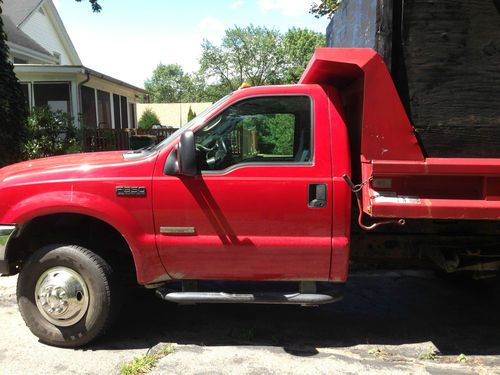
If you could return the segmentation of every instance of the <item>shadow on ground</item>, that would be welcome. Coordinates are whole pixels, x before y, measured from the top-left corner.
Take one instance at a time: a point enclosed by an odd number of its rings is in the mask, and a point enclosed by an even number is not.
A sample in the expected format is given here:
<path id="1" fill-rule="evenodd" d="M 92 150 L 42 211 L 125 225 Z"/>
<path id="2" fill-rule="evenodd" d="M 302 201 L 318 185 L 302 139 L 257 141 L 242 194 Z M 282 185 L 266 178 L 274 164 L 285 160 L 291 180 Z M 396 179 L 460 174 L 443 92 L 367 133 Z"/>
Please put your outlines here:
<path id="1" fill-rule="evenodd" d="M 500 355 L 500 287 L 496 284 L 455 284 L 431 277 L 411 277 L 394 274 L 379 276 L 360 274 L 351 277 L 346 287 L 344 300 L 335 304 L 315 308 L 291 306 L 253 305 L 208 305 L 180 306 L 164 302 L 156 298 L 152 291 L 137 292 L 129 297 L 113 330 L 102 340 L 87 350 L 149 348 L 161 342 L 210 346 L 231 345 L 260 345 L 281 347 L 291 354 L 302 356 L 317 355 L 316 348 L 331 347 L 347 347 L 360 344 L 383 345 L 398 345 L 432 341 L 443 355 Z"/>

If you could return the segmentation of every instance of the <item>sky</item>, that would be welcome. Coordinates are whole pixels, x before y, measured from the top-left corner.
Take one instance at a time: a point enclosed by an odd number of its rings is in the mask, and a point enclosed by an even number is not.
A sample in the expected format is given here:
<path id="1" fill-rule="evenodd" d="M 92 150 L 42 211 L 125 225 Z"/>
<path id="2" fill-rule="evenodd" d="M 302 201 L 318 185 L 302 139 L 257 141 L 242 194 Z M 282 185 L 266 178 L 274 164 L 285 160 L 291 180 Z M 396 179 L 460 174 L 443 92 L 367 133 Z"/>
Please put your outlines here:
<path id="1" fill-rule="evenodd" d="M 206 39 L 218 45 L 227 28 L 252 24 L 278 30 L 284 33 L 291 27 L 308 28 L 315 31 L 324 33 L 328 23 L 328 18 L 317 19 L 307 12 L 313 0 L 142 0 L 99 0 L 103 10 L 99 13 L 92 13 L 90 3 L 84 0 L 80 3 L 70 0 L 53 0 L 83 64 L 87 67 L 140 87 L 144 87 L 144 81 L 151 76 L 153 71 L 160 62 L 164 64 L 179 63 L 187 73 L 197 71 L 201 54 L 201 42 Z"/>

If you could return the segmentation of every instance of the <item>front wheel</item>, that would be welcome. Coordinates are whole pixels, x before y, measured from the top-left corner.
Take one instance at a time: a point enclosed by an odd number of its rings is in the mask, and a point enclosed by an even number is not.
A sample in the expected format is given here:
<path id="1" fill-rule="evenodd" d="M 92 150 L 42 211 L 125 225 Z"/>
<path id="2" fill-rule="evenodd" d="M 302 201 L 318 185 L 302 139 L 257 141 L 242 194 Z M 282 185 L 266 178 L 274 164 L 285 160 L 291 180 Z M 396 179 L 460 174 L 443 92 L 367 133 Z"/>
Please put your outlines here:
<path id="1" fill-rule="evenodd" d="M 115 284 L 112 270 L 108 263 L 98 255 L 87 249 L 73 245 L 49 245 L 39 250 L 33 254 L 20 272 L 17 287 L 17 299 L 21 314 L 28 328 L 43 342 L 51 345 L 63 347 L 78 347 L 88 343 L 102 334 L 110 325 L 120 302 L 119 292 Z"/>

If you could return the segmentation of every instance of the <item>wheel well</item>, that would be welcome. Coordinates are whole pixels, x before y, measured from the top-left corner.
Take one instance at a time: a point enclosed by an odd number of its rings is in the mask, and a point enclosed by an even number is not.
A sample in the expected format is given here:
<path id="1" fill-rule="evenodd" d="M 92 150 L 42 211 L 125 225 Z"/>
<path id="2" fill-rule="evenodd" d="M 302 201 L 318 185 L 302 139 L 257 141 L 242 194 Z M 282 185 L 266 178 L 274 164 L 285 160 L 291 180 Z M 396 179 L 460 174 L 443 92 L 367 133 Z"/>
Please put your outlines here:
<path id="1" fill-rule="evenodd" d="M 125 239 L 114 227 L 103 221 L 86 215 L 67 213 L 59 213 L 35 218 L 21 226 L 19 234 L 9 244 L 7 256 L 11 265 L 16 266 L 12 273 L 17 273 L 32 253 L 46 245 L 55 243 L 80 245 L 98 254 L 110 264 L 114 270 L 122 275 L 133 278 L 135 283 L 136 272 L 131 250 Z"/>

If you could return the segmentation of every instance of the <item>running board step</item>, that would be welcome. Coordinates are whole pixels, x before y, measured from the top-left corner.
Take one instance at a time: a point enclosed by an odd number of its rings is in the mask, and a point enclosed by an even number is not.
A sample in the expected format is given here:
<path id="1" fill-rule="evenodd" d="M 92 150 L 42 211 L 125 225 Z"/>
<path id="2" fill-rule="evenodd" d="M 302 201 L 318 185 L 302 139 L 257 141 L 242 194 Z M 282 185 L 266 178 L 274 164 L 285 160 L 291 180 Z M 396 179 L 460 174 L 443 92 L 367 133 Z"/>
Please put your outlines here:
<path id="1" fill-rule="evenodd" d="M 331 303 L 339 301 L 344 297 L 340 292 L 331 292 L 319 294 L 305 293 L 293 293 L 289 294 L 279 293 L 264 293 L 242 294 L 236 294 L 220 292 L 181 292 L 175 291 L 165 288 L 160 288 L 156 290 L 156 295 L 166 301 L 182 304 L 211 303 L 227 303 L 250 304 L 285 304 L 308 305 L 319 305 Z"/>

